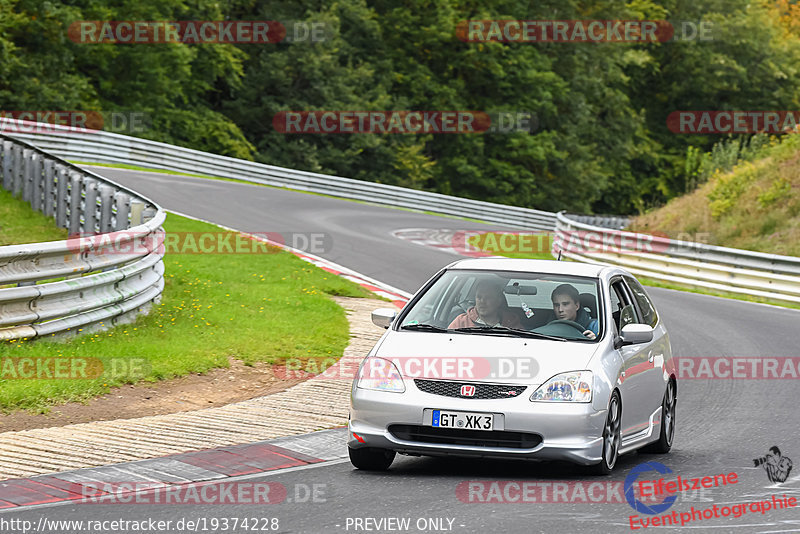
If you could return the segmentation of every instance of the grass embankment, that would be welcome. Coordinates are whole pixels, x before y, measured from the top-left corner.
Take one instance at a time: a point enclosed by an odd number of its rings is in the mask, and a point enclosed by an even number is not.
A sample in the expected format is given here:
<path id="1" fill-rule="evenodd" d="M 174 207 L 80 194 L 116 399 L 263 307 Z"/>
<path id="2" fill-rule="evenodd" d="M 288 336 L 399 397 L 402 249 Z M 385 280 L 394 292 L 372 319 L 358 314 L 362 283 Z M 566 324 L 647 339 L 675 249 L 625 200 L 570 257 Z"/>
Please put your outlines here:
<path id="1" fill-rule="evenodd" d="M 271 248 L 270 253 L 233 254 L 168 254 L 165 258 L 165 287 L 161 303 L 132 323 L 58 342 L 45 339 L 0 343 L 0 359 L 4 378 L 0 380 L 0 411 L 22 408 L 45 411 L 50 406 L 69 401 L 83 401 L 108 392 L 113 387 L 142 380 L 156 381 L 228 366 L 230 357 L 246 362 L 278 362 L 285 358 L 340 357 L 348 342 L 349 330 L 345 312 L 327 295 L 368 296 L 372 294 L 356 284 L 326 272 L 286 252 Z M 94 379 L 6 379 L 20 369 L 21 358 L 55 358 L 89 363 L 90 376 L 97 360 L 102 361 L 103 375 Z M 29 242 L 33 237 L 44 240 L 63 239 L 61 229 L 43 226 L 37 232 L 18 221 L 31 216 L 28 205 L 9 196 L 1 196 L 5 242 Z M 220 232 L 219 227 L 170 214 L 164 226 L 167 232 Z M 129 368 L 134 361 L 137 369 Z"/>
<path id="2" fill-rule="evenodd" d="M 781 141 L 763 149 L 763 157 L 750 162 L 742 162 L 727 173 L 717 172 L 703 185 L 692 193 L 674 199 L 662 207 L 635 218 L 630 226 L 631 231 L 648 233 L 654 231 L 664 232 L 672 238 L 696 236 L 710 244 L 783 255 L 800 256 L 800 135 L 786 135 Z"/>
<path id="3" fill-rule="evenodd" d="M 14 198 L 12 193 L 0 188 L 0 246 L 16 244 L 62 240 L 67 239 L 68 233 L 66 229 L 62 229 L 55 226 L 53 219 L 31 209 L 28 204 Z"/>
<path id="4" fill-rule="evenodd" d="M 637 232 L 648 233 L 656 231 L 665 233 L 670 237 L 727 247 L 792 256 L 800 256 L 800 136 L 787 134 L 780 141 L 774 140 L 758 152 L 758 157 L 750 161 L 742 161 L 729 172 L 714 172 L 709 180 L 692 193 L 673 199 L 664 206 L 634 218 L 628 229 Z M 673 289 L 680 289 L 723 297 L 800 309 L 800 305 L 745 295 L 688 288 L 674 284 L 642 279 L 643 283 Z"/>

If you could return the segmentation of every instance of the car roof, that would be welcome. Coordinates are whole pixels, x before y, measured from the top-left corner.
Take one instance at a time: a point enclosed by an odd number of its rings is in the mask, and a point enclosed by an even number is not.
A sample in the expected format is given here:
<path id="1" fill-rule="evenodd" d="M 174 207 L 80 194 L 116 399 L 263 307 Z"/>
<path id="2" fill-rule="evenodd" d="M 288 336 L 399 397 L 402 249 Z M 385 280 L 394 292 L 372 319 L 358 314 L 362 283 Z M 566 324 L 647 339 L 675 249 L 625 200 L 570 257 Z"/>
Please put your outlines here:
<path id="1" fill-rule="evenodd" d="M 446 268 L 456 270 L 491 270 L 514 271 L 547 273 L 591 277 L 599 278 L 601 274 L 608 266 L 590 264 L 577 262 L 548 260 L 505 258 L 472 258 L 457 261 L 451 264 Z"/>

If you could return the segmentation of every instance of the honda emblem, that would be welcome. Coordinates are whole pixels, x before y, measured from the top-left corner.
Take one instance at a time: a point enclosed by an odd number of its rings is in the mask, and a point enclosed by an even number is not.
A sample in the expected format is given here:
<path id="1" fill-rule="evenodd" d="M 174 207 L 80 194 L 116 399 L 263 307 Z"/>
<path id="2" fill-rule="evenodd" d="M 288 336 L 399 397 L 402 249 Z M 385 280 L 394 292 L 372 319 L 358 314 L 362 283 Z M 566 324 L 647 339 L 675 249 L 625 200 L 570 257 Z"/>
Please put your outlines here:
<path id="1" fill-rule="evenodd" d="M 462 385 L 460 389 L 460 392 L 461 396 L 468 397 L 473 397 L 475 394 L 475 386 L 473 385 Z"/>

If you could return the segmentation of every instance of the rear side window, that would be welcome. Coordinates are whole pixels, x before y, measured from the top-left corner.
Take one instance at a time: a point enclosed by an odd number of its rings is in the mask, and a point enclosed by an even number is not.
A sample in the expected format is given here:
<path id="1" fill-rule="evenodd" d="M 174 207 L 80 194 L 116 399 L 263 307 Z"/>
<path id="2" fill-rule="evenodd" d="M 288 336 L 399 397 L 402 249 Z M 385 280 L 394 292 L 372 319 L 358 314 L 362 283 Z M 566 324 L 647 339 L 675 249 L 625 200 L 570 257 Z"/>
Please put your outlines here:
<path id="1" fill-rule="evenodd" d="M 655 327 L 658 321 L 658 317 L 652 302 L 640 284 L 635 279 L 628 277 L 624 277 L 640 309 L 642 317 L 642 323 Z"/>
<path id="2" fill-rule="evenodd" d="M 638 322 L 633 305 L 630 303 L 628 294 L 624 287 L 622 280 L 619 279 L 611 283 L 611 290 L 610 294 L 611 300 L 611 308 L 613 321 L 616 326 L 617 332 L 620 332 L 623 327 L 629 324 Z"/>

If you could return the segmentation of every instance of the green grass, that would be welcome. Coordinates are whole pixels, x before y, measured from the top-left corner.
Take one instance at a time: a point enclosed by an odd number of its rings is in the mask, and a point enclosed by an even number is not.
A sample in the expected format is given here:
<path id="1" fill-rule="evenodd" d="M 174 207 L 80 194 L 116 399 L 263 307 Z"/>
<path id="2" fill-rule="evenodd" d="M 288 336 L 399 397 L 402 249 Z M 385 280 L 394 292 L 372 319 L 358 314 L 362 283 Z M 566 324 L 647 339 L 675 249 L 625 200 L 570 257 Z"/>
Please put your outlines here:
<path id="1" fill-rule="evenodd" d="M 12 193 L 0 188 L 0 246 L 29 243 L 62 240 L 67 239 L 68 233 L 66 229 L 57 228 L 54 224 L 53 219 L 31 209 L 29 205 L 21 200 L 15 199 Z"/>
<path id="2" fill-rule="evenodd" d="M 103 376 L 93 379 L 0 379 L 0 409 L 7 411 L 21 408 L 45 412 L 50 406 L 69 401 L 84 401 L 109 392 L 111 387 L 139 381 L 156 381 L 228 366 L 230 357 L 249 362 L 279 362 L 286 358 L 339 358 L 350 339 L 348 323 L 344 312 L 328 295 L 364 297 L 373 295 L 354 283 L 326 272 L 288 253 L 274 249 L 271 253 L 249 254 L 170 254 L 165 259 L 165 286 L 162 302 L 134 323 L 82 335 L 66 341 L 41 339 L 0 343 L 0 360 L 6 365 L 20 361 L 7 358 L 69 358 L 88 363 L 91 369 L 98 359 L 106 370 Z M 169 232 L 221 232 L 217 226 L 169 214 L 164 227 Z M 137 361 L 144 372 L 109 377 L 110 366 Z"/>

